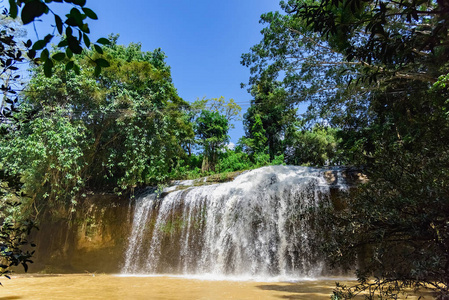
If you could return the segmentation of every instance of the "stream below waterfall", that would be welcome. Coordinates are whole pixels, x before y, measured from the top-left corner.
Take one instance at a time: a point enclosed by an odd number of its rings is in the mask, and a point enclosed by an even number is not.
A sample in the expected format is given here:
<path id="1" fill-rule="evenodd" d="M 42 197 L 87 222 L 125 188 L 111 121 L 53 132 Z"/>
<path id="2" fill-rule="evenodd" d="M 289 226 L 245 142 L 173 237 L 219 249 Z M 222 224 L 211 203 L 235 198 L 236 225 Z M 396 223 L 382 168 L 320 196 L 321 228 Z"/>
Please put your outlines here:
<path id="1" fill-rule="evenodd" d="M 264 299 L 329 300 L 336 281 L 353 285 L 355 281 L 345 281 L 344 278 L 321 280 L 308 280 L 296 282 L 265 282 L 243 281 L 219 281 L 192 279 L 180 277 L 155 276 L 139 277 L 128 277 L 108 275 L 80 275 L 40 276 L 34 277 L 29 275 L 14 277 L 10 280 L 2 278 L 2 285 L 0 295 L 0 300 L 77 300 L 81 299 L 96 300 L 183 300 L 225 300 L 229 299 L 250 300 Z M 416 300 L 418 296 L 408 296 L 407 300 Z M 424 299 L 433 299 L 428 293 Z M 398 299 L 405 299 L 404 295 Z"/>

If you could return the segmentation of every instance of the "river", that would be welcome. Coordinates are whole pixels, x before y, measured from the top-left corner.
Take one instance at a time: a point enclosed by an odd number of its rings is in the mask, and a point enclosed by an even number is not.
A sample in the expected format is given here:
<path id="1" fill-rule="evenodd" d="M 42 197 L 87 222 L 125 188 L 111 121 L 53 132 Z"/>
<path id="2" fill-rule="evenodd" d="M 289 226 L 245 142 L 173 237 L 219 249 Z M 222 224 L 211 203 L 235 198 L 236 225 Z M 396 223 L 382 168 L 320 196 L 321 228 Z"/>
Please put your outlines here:
<path id="1" fill-rule="evenodd" d="M 148 299 L 166 300 L 173 299 L 181 299 L 185 300 L 196 299 L 212 300 L 217 299 L 268 299 L 280 299 L 329 300 L 337 278 L 321 280 L 307 280 L 296 282 L 264 282 L 221 280 L 213 280 L 195 279 L 183 277 L 155 276 L 144 276 L 146 277 L 87 274 L 85 275 L 25 275 L 14 277 L 10 280 L 2 278 L 3 286 L 0 290 L 0 300 L 32 300 L 65 300 L 78 299 L 100 300 L 127 299 L 131 300 Z M 406 299 L 418 299 L 418 297 L 410 296 Z M 433 299 L 428 296 L 423 299 Z"/>

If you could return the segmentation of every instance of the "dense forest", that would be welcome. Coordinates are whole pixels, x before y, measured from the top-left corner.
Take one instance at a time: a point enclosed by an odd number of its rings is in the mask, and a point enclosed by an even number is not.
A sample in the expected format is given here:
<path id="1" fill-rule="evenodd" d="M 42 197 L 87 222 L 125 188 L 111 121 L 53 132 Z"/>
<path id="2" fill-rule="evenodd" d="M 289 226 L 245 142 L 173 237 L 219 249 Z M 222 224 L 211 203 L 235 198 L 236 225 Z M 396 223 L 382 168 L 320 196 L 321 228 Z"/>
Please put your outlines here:
<path id="1" fill-rule="evenodd" d="M 65 22 L 55 16 L 55 24 L 62 37 L 59 44 L 51 46 L 52 35 L 34 43 L 21 41 L 17 33 L 21 26 L 12 21 L 21 9 L 24 24 L 47 12 L 43 0 L 10 1 L 10 10 L 2 13 L 1 52 L 3 91 L 0 132 L 0 177 L 4 226 L 2 239 L 11 245 L 2 247 L 2 255 L 18 241 L 11 241 L 11 225 L 23 220 L 19 233 L 27 233 L 33 225 L 28 220 L 38 217 L 41 212 L 65 207 L 69 213 L 86 193 L 103 191 L 130 194 L 137 188 L 149 185 L 163 185 L 175 180 L 250 169 L 272 164 L 288 164 L 310 166 L 352 166 L 362 170 L 370 180 L 357 188 L 347 200 L 343 210 L 322 210 L 322 225 L 336 234 L 322 247 L 335 265 L 349 268 L 362 249 L 366 255 L 365 263 L 357 273 L 360 283 L 355 287 L 337 286 L 332 299 L 349 299 L 362 291 L 393 299 L 405 288 L 432 288 L 440 300 L 449 298 L 449 101 L 448 85 L 449 37 L 449 3 L 445 1 L 363 1 L 359 0 L 281 1 L 282 11 L 262 14 L 262 40 L 242 56 L 241 64 L 249 68 L 251 76 L 244 86 L 252 96 L 251 106 L 242 117 L 239 105 L 222 97 L 189 102 L 179 97 L 162 50 L 142 51 L 140 43 L 120 45 L 115 34 L 91 44 L 84 21 L 97 15 L 85 6 L 85 1 L 67 1 L 80 9 L 70 11 Z M 228 129 L 242 119 L 245 132 L 234 149 L 229 149 Z M 21 87 L 15 64 L 27 60 L 31 61 L 31 79 Z M 23 253 L 17 248 L 19 254 L 10 264 L 26 263 L 32 253 Z M 305 114 L 298 114 L 298 106 L 306 102 L 309 107 Z M 29 12 L 33 3 L 35 13 Z"/>

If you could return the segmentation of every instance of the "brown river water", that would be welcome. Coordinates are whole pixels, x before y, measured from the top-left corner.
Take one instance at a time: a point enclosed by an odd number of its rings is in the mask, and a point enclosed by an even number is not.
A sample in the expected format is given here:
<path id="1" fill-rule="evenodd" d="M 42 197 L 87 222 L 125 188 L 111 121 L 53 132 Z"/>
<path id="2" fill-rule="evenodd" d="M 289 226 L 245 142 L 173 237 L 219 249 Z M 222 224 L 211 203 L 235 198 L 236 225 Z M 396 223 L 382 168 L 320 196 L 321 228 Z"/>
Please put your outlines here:
<path id="1" fill-rule="evenodd" d="M 269 282 L 204 280 L 162 276 L 152 277 L 124 277 L 109 275 L 79 275 L 39 276 L 28 275 L 14 277 L 10 280 L 1 277 L 2 288 L 0 286 L 0 300 L 31 299 L 35 300 L 52 299 L 78 299 L 104 300 L 121 299 L 158 299 L 162 300 L 171 299 L 258 299 L 301 299 L 308 300 L 329 299 L 338 279 L 314 280 L 295 282 Z M 418 297 L 410 296 L 406 299 L 418 299 Z M 433 299 L 428 294 L 424 299 Z M 354 283 L 352 280 L 345 283 Z"/>

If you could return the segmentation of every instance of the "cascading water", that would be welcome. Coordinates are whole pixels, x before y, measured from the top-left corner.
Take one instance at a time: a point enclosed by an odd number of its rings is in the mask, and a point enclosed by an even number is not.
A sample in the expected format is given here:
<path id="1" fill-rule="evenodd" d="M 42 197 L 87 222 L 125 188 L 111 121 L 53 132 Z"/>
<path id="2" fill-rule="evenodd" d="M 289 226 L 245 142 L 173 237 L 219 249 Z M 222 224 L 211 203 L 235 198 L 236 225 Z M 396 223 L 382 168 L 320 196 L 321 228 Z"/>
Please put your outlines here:
<path id="1" fill-rule="evenodd" d="M 124 274 L 173 274 L 196 275 L 206 274 L 218 276 L 259 277 L 311 277 L 323 275 L 323 259 L 316 246 L 319 239 L 312 214 L 306 213 L 320 206 L 330 205 L 330 188 L 346 188 L 341 177 L 336 178 L 331 186 L 320 169 L 292 166 L 270 166 L 242 173 L 231 182 L 219 184 L 191 187 L 169 192 L 165 197 L 159 197 L 153 192 L 136 200 L 132 230 L 123 268 Z"/>

